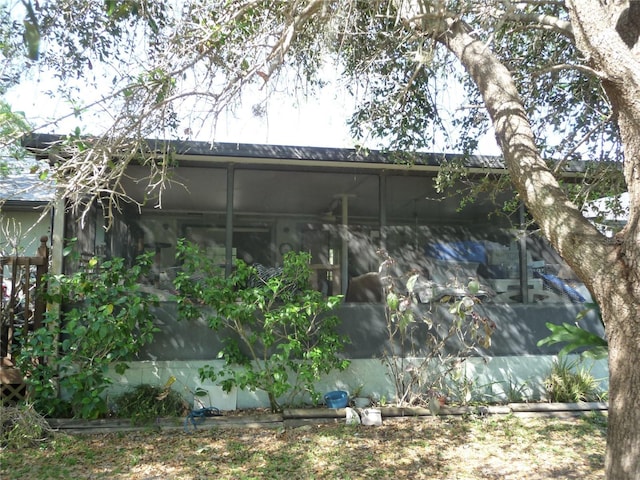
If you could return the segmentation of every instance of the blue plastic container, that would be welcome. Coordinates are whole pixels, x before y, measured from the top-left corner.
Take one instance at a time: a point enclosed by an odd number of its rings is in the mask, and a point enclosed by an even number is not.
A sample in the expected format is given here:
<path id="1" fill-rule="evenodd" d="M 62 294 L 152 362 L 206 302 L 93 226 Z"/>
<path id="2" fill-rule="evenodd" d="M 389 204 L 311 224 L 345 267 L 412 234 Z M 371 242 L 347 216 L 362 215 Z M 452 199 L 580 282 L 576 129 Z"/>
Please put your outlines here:
<path id="1" fill-rule="evenodd" d="M 326 404 L 328 408 L 345 408 L 348 404 L 348 400 L 349 400 L 347 392 L 338 390 L 339 391 L 333 391 L 328 393 L 324 395 L 324 399 Z"/>

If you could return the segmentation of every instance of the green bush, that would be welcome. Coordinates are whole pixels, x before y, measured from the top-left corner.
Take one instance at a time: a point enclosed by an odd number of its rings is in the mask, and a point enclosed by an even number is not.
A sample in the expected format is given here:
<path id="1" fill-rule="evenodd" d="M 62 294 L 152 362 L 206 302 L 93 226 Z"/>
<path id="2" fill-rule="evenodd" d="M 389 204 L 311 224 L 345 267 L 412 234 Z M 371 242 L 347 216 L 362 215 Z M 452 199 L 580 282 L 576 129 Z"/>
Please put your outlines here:
<path id="1" fill-rule="evenodd" d="M 189 406 L 180 393 L 172 389 L 168 386 L 162 387 L 145 384 L 141 384 L 115 398 L 114 403 L 114 412 L 116 416 L 123 418 L 130 418 L 135 425 L 152 423 L 155 419 L 165 417 L 174 417 L 183 416 L 189 411 Z"/>
<path id="2" fill-rule="evenodd" d="M 567 402 L 571 403 L 585 401 L 597 401 L 602 398 L 603 393 L 599 386 L 599 383 L 588 370 L 577 361 L 571 362 L 565 357 L 561 357 L 554 364 L 550 373 L 544 382 L 549 402 Z"/>
<path id="3" fill-rule="evenodd" d="M 52 275 L 47 278 L 48 288 L 46 298 L 48 303 L 60 305 L 60 309 L 52 309 L 46 312 L 42 327 L 33 332 L 20 334 L 21 344 L 17 364 L 25 375 L 29 399 L 37 410 L 45 416 L 97 418 L 108 412 L 104 391 L 111 382 L 107 374 L 110 366 L 114 366 L 118 373 L 122 373 L 128 368 L 125 362 L 133 357 L 143 345 L 150 342 L 156 330 L 150 308 L 156 300 L 140 291 L 139 278 L 150 270 L 152 256 L 148 254 L 139 256 L 135 265 L 129 267 L 122 258 L 116 258 L 100 263 L 97 258 L 90 259 L 87 269 L 71 275 Z"/>
<path id="4" fill-rule="evenodd" d="M 323 298 L 321 293 L 310 288 L 309 254 L 290 252 L 285 256 L 282 269 L 269 275 L 241 261 L 237 261 L 235 270 L 227 278 L 214 261 L 191 244 L 179 242 L 178 253 L 183 269 L 174 282 L 177 289 L 178 306 L 181 317 L 189 319 L 205 317 L 213 330 L 223 333 L 224 348 L 217 355 L 226 362 L 222 369 L 206 366 L 200 370 L 200 378 L 217 381 L 226 392 L 235 387 L 240 389 L 261 390 L 267 393 L 272 411 L 281 411 L 281 404 L 290 405 L 300 401 L 301 395 L 308 394 L 314 402 L 319 402 L 320 395 L 313 385 L 323 375 L 335 369 L 344 370 L 349 362 L 339 357 L 347 339 L 337 333 L 338 317 L 328 314 L 342 299 L 338 296 Z"/>

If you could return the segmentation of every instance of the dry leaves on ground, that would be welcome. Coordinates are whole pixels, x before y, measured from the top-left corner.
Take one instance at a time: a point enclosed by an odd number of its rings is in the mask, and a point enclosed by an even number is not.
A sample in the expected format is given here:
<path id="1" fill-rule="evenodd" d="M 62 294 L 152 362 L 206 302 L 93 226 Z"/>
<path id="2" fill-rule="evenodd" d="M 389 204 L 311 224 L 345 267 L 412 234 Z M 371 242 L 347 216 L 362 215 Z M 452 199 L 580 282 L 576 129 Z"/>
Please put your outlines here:
<path id="1" fill-rule="evenodd" d="M 113 479 L 118 480 L 185 479 L 377 479 L 400 478 L 423 479 L 594 479 L 603 477 L 606 419 L 598 414 L 574 419 L 495 417 L 476 418 L 420 417 L 385 419 L 382 427 L 348 426 L 341 422 L 318 424 L 310 423 L 300 427 L 284 428 L 211 427 L 206 423 L 192 433 L 175 430 L 68 436 L 60 435 L 52 442 L 39 448 L 2 451 L 3 460 L 0 469 L 2 479 Z"/>

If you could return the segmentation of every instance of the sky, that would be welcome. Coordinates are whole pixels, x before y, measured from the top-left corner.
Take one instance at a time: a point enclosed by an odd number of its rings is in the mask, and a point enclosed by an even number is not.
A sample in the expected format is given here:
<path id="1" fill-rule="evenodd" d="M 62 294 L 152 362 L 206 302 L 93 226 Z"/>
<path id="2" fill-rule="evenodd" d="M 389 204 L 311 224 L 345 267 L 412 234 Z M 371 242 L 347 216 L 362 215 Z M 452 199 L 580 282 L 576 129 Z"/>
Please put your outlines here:
<path id="1" fill-rule="evenodd" d="M 243 143 L 344 148 L 353 148 L 356 143 L 350 134 L 347 124 L 347 119 L 355 107 L 355 100 L 343 89 L 336 87 L 335 83 L 329 82 L 328 86 L 321 90 L 318 96 L 303 97 L 301 93 L 295 96 L 282 91 L 269 97 L 261 89 L 249 92 L 240 108 L 234 112 L 221 116 L 214 130 L 211 125 L 193 128 L 189 140 Z M 105 122 L 109 122 L 109 117 L 96 113 L 87 113 L 78 118 L 72 115 L 62 121 L 52 123 L 52 119 L 63 117 L 74 112 L 69 102 L 57 96 L 53 98 L 45 92 L 54 90 L 55 81 L 42 74 L 38 78 L 25 81 L 10 91 L 6 98 L 15 110 L 23 111 L 33 126 L 38 127 L 44 125 L 37 133 L 68 134 L 80 127 L 83 134 L 97 133 Z M 478 154 L 499 155 L 500 151 L 493 137 L 490 133 L 481 140 Z M 83 103 L 88 104 L 98 99 L 105 92 L 79 87 Z M 252 107 L 259 102 L 265 102 L 265 114 L 257 117 L 252 111 Z M 432 151 L 451 153 L 451 149 L 443 142 L 433 146 Z M 452 101 L 457 95 L 453 92 L 443 102 Z M 380 145 L 372 144 L 369 148 L 379 148 Z"/>
<path id="2" fill-rule="evenodd" d="M 353 105 L 353 101 L 344 94 L 327 90 L 318 98 L 298 99 L 281 94 L 269 99 L 267 111 L 263 116 L 257 117 L 252 112 L 252 106 L 265 98 L 246 101 L 238 111 L 222 116 L 217 125 L 214 134 L 210 128 L 194 129 L 194 140 L 207 141 L 277 144 L 309 146 L 340 147 L 353 147 L 354 143 L 349 133 L 346 122 L 349 111 L 346 105 Z M 36 81 L 32 80 L 23 83 L 9 92 L 7 98 L 14 110 L 23 111 L 33 126 L 47 125 L 38 132 L 64 134 L 72 132 L 78 126 L 86 133 L 94 133 L 97 127 L 96 123 L 108 121 L 108 119 L 97 119 L 93 114 L 84 114 L 81 118 L 71 117 L 63 121 L 51 123 L 51 119 L 62 117 L 72 112 L 70 104 L 62 99 L 52 99 L 45 92 L 51 88 L 48 81 Z M 89 103 L 97 98 L 96 91 L 91 91 L 83 95 L 84 103 Z"/>
<path id="3" fill-rule="evenodd" d="M 287 78 L 279 93 L 265 99 L 266 92 L 258 88 L 242 95 L 245 101 L 236 112 L 221 116 L 215 125 L 180 125 L 180 131 L 190 131 L 189 140 L 324 147 L 351 148 L 356 144 L 349 131 L 347 120 L 355 108 L 355 99 L 339 86 L 336 65 L 328 62 L 323 68 L 322 77 L 328 84 L 317 97 L 292 96 L 287 90 Z M 25 112 L 27 120 L 35 127 L 37 133 L 68 134 L 79 128 L 83 134 L 97 134 L 105 130 L 110 121 L 109 116 L 97 109 L 78 118 L 72 115 L 73 109 L 68 101 L 60 97 L 46 94 L 57 90 L 54 74 L 45 72 L 31 73 L 32 77 L 24 80 L 6 95 L 7 100 L 14 110 Z M 76 87 L 81 104 L 89 104 L 99 99 L 101 95 L 109 94 L 112 88 L 111 79 L 114 75 L 119 76 L 118 66 L 98 63 L 87 73 L 98 78 L 103 87 L 94 88 L 84 79 L 73 85 L 70 79 L 65 80 L 66 84 Z M 461 86 L 447 84 L 447 91 L 443 94 L 441 111 L 451 110 L 462 97 Z M 480 140 L 479 154 L 499 155 L 500 151 L 491 133 Z M 431 151 L 449 153 L 453 151 L 443 138 L 433 145 Z M 254 104 L 265 102 L 266 107 L 264 115 L 257 117 L 252 110 Z M 12 13 L 20 20 L 24 17 L 24 11 L 18 1 Z M 364 142 L 368 148 L 380 148 L 380 142 Z M 51 120 L 67 116 L 65 120 L 55 122 Z M 47 48 L 46 41 L 40 48 Z"/>

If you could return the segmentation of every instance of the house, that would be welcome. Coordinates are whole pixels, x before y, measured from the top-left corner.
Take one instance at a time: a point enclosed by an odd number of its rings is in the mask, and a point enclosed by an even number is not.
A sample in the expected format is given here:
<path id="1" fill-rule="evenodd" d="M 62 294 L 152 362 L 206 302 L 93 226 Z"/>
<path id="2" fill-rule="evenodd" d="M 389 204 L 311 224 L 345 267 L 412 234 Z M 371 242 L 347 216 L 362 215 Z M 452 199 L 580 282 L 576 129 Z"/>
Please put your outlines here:
<path id="1" fill-rule="evenodd" d="M 563 260 L 525 222 L 526 213 L 522 205 L 509 215 L 501 214 L 502 205 L 515 202 L 512 190 L 482 189 L 473 201 L 468 201 L 469 179 L 495 181 L 505 172 L 500 158 L 480 156 L 469 157 L 423 153 L 412 155 L 357 150 L 266 145 L 194 142 L 172 142 L 170 146 L 175 165 L 170 171 L 173 182 L 162 193 L 162 199 L 148 198 L 143 184 L 135 181 L 148 175 L 146 166 L 129 166 L 124 189 L 143 206 L 118 215 L 111 230 L 105 231 L 101 214 L 96 208 L 83 228 L 70 213 L 57 208 L 55 224 L 65 229 L 54 233 L 54 239 L 77 237 L 83 253 L 132 257 L 148 249 L 155 253 L 154 278 L 149 286 L 164 299 L 156 314 L 161 331 L 123 376 L 115 375 L 116 389 L 139 383 L 163 383 L 172 375 L 189 388 L 200 385 L 196 369 L 206 364 L 214 364 L 220 341 L 207 325 L 180 321 L 167 289 L 177 267 L 175 258 L 177 238 L 185 238 L 197 244 L 229 271 L 236 259 L 277 267 L 288 250 L 310 252 L 314 286 L 326 294 L 345 294 L 345 300 L 336 312 L 342 322 L 341 330 L 352 338 L 345 355 L 352 360 L 351 368 L 319 386 L 329 389 L 365 384 L 364 393 L 389 396 L 391 384 L 379 359 L 389 345 L 383 305 L 375 277 L 381 261 L 375 252 L 384 247 L 402 271 L 417 271 L 429 284 L 419 293 L 420 309 L 437 319 L 450 317 L 449 307 L 439 302 L 438 288 L 455 290 L 477 277 L 487 292 L 481 307 L 484 314 L 497 324 L 491 346 L 464 362 L 464 376 L 502 396 L 510 384 L 528 385 L 532 396 L 539 395 L 542 381 L 560 347 L 537 347 L 537 342 L 549 333 L 544 323 L 573 323 L 590 295 Z M 222 393 L 218 388 L 207 384 L 220 408 L 242 408 L 265 405 L 265 398 L 251 392 Z M 468 177 L 458 177 L 450 166 L 447 171 L 456 195 L 440 192 L 434 181 L 445 159 L 465 167 Z M 42 135 L 31 138 L 25 146 L 44 158 L 59 137 Z M 593 365 L 595 377 L 607 378 L 605 361 Z M 597 317 L 587 317 L 588 328 L 603 333 Z M 576 162 L 566 180 L 580 176 L 584 166 Z M 54 252 L 53 270 L 69 268 Z"/>
<path id="2" fill-rule="evenodd" d="M 0 398 L 3 402 L 22 397 L 21 375 L 13 368 L 12 352 L 15 347 L 14 338 L 17 325 L 28 323 L 31 327 L 41 321 L 45 306 L 43 301 L 37 300 L 34 293 L 40 277 L 46 269 L 46 246 L 43 250 L 41 239 L 49 239 L 52 232 L 52 211 L 49 207 L 54 197 L 54 191 L 48 183 L 42 181 L 35 175 L 25 172 L 0 175 L 0 265 Z M 25 322 L 24 318 L 27 311 L 31 314 Z"/>
<path id="3" fill-rule="evenodd" d="M 42 235 L 50 237 L 52 230 L 52 219 L 51 210 L 47 209 L 54 197 L 54 192 L 50 184 L 42 181 L 35 175 L 27 173 L 11 173 L 0 177 L 0 183 L 2 187 L 0 191 L 0 256 L 9 255 L 20 255 L 31 256 L 36 255 Z"/>

